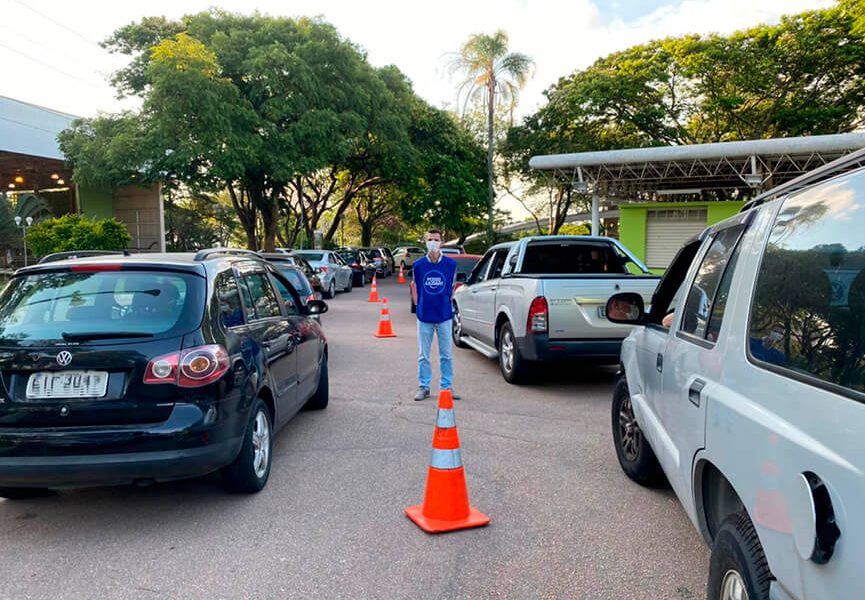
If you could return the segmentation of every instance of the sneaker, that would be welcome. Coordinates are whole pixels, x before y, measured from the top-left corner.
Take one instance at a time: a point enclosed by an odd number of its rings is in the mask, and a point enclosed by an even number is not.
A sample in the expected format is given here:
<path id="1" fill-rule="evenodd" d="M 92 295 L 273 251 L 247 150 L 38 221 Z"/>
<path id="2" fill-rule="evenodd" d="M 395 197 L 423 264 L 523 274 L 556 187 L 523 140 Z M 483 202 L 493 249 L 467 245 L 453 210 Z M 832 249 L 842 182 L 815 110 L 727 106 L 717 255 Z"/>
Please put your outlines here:
<path id="1" fill-rule="evenodd" d="M 414 401 L 421 401 L 429 397 L 430 393 L 429 389 L 421 386 L 418 391 L 414 397 Z"/>
<path id="2" fill-rule="evenodd" d="M 449 391 L 451 391 L 452 399 L 455 400 L 460 400 L 461 398 L 462 397 L 458 394 L 452 389 Z"/>

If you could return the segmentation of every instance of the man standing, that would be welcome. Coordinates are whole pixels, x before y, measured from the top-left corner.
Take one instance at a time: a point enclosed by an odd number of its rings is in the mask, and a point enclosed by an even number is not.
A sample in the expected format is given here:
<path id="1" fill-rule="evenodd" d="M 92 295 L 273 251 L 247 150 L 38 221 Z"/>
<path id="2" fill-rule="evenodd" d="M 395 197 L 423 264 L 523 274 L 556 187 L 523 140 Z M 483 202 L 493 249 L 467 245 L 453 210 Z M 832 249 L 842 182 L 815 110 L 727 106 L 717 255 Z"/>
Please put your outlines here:
<path id="1" fill-rule="evenodd" d="M 438 340 L 441 376 L 440 390 L 452 389 L 453 366 L 452 361 L 452 318 L 453 314 L 451 300 L 457 263 L 440 252 L 442 233 L 437 229 L 430 229 L 426 235 L 427 255 L 414 263 L 412 267 L 413 276 L 411 291 L 416 307 L 418 339 L 418 373 L 419 389 L 413 400 L 420 401 L 430 396 L 430 386 L 432 371 L 429 357 L 434 333 Z M 459 399 L 457 395 L 453 394 L 454 399 Z"/>

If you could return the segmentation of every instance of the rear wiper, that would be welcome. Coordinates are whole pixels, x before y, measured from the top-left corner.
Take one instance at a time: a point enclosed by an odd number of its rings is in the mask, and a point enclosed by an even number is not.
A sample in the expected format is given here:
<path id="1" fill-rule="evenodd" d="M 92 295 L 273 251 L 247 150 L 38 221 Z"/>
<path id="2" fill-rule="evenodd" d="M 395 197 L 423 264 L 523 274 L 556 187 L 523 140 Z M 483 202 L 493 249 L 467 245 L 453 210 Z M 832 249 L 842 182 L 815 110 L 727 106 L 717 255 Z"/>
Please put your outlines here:
<path id="1" fill-rule="evenodd" d="M 109 332 L 105 331 L 94 331 L 88 332 L 62 332 L 61 335 L 65 341 L 78 341 L 123 338 L 148 338 L 153 337 L 153 333 L 120 331 Z"/>

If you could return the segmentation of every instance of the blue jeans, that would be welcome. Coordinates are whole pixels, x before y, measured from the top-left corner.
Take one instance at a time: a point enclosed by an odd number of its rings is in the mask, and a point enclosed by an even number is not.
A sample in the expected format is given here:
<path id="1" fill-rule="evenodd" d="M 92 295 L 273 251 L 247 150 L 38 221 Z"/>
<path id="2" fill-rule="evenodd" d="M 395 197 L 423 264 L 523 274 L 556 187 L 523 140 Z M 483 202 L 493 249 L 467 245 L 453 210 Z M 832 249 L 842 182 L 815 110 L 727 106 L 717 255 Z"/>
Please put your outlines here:
<path id="1" fill-rule="evenodd" d="M 440 389 L 451 389 L 453 373 L 452 356 L 452 321 L 448 320 L 441 323 L 428 323 L 417 320 L 418 340 L 418 375 L 419 385 L 424 388 L 429 389 L 432 376 L 432 371 L 430 361 L 430 354 L 434 332 L 437 336 L 440 361 L 441 379 Z"/>

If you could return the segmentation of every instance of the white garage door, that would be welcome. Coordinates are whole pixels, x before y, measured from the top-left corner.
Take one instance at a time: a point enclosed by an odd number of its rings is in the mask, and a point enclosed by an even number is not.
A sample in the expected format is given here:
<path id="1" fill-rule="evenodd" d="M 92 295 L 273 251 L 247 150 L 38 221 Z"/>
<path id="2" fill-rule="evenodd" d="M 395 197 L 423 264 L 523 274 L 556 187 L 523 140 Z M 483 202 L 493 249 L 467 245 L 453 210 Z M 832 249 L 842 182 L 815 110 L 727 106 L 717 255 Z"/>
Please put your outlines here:
<path id="1" fill-rule="evenodd" d="M 688 239 L 698 234 L 706 227 L 707 219 L 707 209 L 692 209 L 684 208 L 682 209 L 663 209 L 649 210 L 647 216 L 646 247 L 646 264 L 652 268 L 665 268 L 669 266 L 678 251 Z"/>

